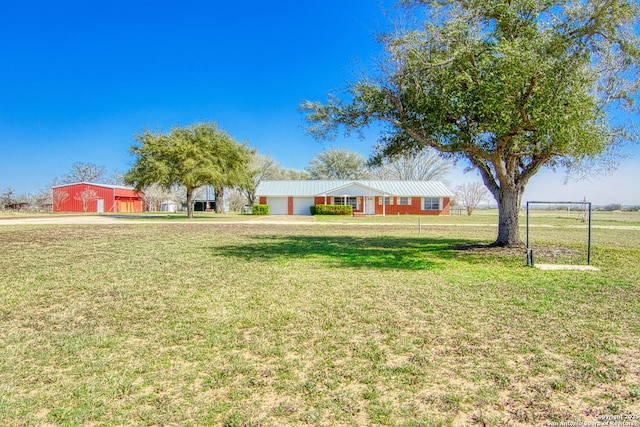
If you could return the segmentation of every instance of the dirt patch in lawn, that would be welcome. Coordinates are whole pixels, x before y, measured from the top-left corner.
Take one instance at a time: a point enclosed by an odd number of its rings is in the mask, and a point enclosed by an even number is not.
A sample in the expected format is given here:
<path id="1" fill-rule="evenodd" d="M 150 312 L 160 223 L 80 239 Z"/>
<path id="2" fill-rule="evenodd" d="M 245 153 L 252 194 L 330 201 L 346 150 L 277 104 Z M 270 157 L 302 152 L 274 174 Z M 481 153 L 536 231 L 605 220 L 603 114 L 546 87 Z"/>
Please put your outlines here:
<path id="1" fill-rule="evenodd" d="M 513 257 L 526 257 L 526 248 L 524 245 L 515 247 L 500 247 L 492 246 L 489 244 L 465 244 L 463 245 L 458 245 L 453 247 L 454 250 L 480 254 L 491 255 L 490 254 Z M 536 245 L 534 249 L 535 256 L 546 259 L 572 258 L 576 255 L 576 251 L 570 248 L 558 246 L 540 245 Z"/>

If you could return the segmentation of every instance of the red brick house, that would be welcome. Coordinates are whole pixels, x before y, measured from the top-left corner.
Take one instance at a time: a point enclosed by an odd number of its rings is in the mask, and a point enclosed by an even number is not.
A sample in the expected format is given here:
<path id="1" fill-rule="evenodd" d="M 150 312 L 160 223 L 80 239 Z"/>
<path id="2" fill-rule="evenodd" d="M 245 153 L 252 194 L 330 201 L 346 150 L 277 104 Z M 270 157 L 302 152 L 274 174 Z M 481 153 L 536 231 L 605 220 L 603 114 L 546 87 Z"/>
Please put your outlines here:
<path id="1" fill-rule="evenodd" d="M 397 181 L 375 180 L 302 180 L 298 181 L 262 181 L 255 190 L 260 204 L 270 205 L 270 215 L 310 215 L 310 207 L 317 204 L 342 205 L 351 205 L 354 213 L 370 215 L 413 214 L 422 215 L 448 215 L 450 211 L 450 201 L 453 194 L 443 183 L 436 181 Z"/>
<path id="2" fill-rule="evenodd" d="M 52 208 L 53 212 L 110 212 L 114 213 L 123 212 L 142 212 L 143 204 L 143 194 L 130 187 L 82 182 L 78 183 L 67 184 L 53 187 Z"/>

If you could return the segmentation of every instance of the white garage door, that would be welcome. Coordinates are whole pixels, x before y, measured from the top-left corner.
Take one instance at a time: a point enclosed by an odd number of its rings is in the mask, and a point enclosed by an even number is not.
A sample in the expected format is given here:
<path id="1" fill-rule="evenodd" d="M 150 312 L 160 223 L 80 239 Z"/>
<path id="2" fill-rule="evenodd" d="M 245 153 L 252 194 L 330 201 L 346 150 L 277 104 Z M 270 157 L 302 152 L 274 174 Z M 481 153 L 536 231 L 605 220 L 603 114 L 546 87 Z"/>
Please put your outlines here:
<path id="1" fill-rule="evenodd" d="M 268 197 L 267 203 L 270 208 L 270 215 L 288 215 L 288 197 Z"/>
<path id="2" fill-rule="evenodd" d="M 310 198 L 294 198 L 293 204 L 294 206 L 294 215 L 310 215 L 310 207 L 314 205 L 314 198 L 312 197 Z"/>

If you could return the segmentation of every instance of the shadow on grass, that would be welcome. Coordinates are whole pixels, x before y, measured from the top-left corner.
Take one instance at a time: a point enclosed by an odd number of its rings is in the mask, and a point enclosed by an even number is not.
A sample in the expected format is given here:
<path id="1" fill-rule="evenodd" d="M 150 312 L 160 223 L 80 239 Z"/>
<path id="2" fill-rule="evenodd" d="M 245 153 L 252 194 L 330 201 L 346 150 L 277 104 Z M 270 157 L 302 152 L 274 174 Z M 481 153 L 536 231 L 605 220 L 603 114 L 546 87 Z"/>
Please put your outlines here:
<path id="1" fill-rule="evenodd" d="M 311 236 L 297 235 L 295 236 L 255 236 L 249 244 L 210 247 L 211 252 L 217 255 L 235 257 L 250 262 L 287 262 L 295 259 L 313 262 L 321 262 L 330 267 L 418 270 L 437 270 L 447 268 L 446 259 L 461 259 L 473 263 L 483 263 L 482 257 L 460 255 L 453 248 L 469 241 L 450 239 L 436 239 L 391 237 Z"/>

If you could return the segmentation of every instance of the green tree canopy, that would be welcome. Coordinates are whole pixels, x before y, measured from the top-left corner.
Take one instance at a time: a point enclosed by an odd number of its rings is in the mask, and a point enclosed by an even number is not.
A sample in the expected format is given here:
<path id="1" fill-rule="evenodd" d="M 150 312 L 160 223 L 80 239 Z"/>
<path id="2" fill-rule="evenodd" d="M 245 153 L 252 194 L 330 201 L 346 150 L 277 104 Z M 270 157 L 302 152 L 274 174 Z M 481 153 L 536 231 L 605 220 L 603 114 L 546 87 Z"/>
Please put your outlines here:
<path id="1" fill-rule="evenodd" d="M 356 152 L 341 148 L 328 148 L 313 158 L 305 169 L 309 174 L 311 178 L 320 180 L 327 179 L 360 179 L 369 177 L 366 159 L 361 155 Z"/>
<path id="2" fill-rule="evenodd" d="M 125 182 L 134 186 L 139 190 L 148 185 L 156 183 L 168 189 L 175 185 L 180 185 L 186 187 L 188 217 L 193 218 L 193 191 L 204 185 L 211 185 L 217 188 L 232 185 L 239 185 L 247 179 L 244 173 L 251 151 L 246 145 L 237 143 L 230 135 L 219 129 L 215 123 L 198 123 L 185 128 L 175 127 L 167 133 L 156 133 L 146 130 L 134 137 L 139 144 L 131 147 L 130 151 L 136 158 L 135 164 L 124 176 Z"/>
<path id="3" fill-rule="evenodd" d="M 510 0 L 407 0 L 401 3 L 420 15 L 416 24 L 382 37 L 387 58 L 375 73 L 352 84 L 347 102 L 331 96 L 326 103 L 306 101 L 301 108 L 307 112 L 310 133 L 319 138 L 331 138 L 342 124 L 347 132 L 377 122 L 388 126 L 381 145 L 384 156 L 403 153 L 429 146 L 452 157 L 464 159 L 480 172 L 485 185 L 497 201 L 500 212 L 496 245 L 521 245 L 518 224 L 518 214 L 524 189 L 530 179 L 543 167 L 573 167 L 607 154 L 619 144 L 635 140 L 626 124 L 612 119 L 621 108 L 632 107 L 637 94 L 640 47 L 637 36 L 638 4 L 631 0 Z"/>

